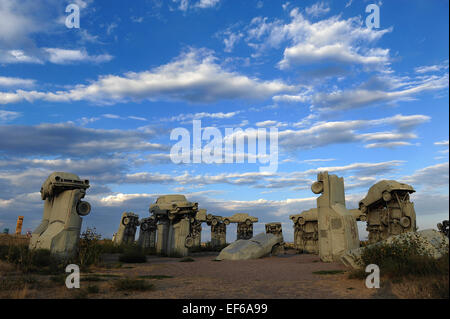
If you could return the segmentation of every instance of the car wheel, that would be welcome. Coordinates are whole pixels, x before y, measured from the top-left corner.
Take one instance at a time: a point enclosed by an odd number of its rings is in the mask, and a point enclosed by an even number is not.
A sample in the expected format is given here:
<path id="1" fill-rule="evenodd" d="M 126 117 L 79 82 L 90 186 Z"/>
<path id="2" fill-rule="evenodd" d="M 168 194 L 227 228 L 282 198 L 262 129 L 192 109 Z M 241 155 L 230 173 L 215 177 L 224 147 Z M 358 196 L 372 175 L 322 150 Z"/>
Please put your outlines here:
<path id="1" fill-rule="evenodd" d="M 323 182 L 319 181 L 317 181 L 312 184 L 311 189 L 314 194 L 319 194 L 323 192 Z"/>
<path id="2" fill-rule="evenodd" d="M 392 198 L 392 196 L 390 192 L 385 191 L 385 192 L 382 193 L 383 200 L 386 202 L 389 202 Z"/>

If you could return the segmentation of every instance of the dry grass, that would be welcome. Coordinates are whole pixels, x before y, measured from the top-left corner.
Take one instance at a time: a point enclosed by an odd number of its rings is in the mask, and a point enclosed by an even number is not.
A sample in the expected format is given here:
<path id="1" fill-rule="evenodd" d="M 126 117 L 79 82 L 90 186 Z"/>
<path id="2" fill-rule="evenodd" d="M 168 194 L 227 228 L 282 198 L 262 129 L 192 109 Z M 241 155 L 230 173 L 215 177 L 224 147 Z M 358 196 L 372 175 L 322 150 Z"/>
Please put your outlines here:
<path id="1" fill-rule="evenodd" d="M 8 246 L 13 245 L 15 246 L 28 245 L 30 240 L 27 236 L 23 235 L 16 235 L 0 234 L 0 245 L 6 245 Z"/>

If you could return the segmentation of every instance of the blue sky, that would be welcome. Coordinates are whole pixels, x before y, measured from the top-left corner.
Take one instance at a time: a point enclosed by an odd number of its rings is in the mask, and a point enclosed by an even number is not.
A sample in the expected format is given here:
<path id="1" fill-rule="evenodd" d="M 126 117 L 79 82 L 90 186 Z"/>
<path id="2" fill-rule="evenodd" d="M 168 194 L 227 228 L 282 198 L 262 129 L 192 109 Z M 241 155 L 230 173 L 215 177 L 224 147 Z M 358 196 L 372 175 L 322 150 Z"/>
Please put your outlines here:
<path id="1" fill-rule="evenodd" d="M 448 217 L 448 148 L 448 64 L 448 1 L 273 1 L 263 0 L 233 1 L 229 0 L 63 1 L 50 0 L 26 1 L 1 0 L 0 10 L 0 227 L 14 229 L 17 215 L 25 215 L 24 229 L 33 229 L 40 221 L 43 204 L 39 196 L 40 185 L 52 171 L 69 171 L 91 180 L 92 186 L 86 198 L 94 206 L 91 214 L 84 219 L 83 227 L 94 226 L 107 238 L 113 233 L 123 211 L 132 211 L 143 217 L 148 216 L 148 206 L 161 194 L 182 193 L 212 213 L 223 215 L 245 212 L 261 219 L 254 231 L 262 231 L 265 222 L 282 221 L 286 240 L 292 240 L 292 225 L 288 216 L 316 206 L 310 186 L 319 171 L 327 170 L 345 178 L 347 207 L 354 208 L 372 184 L 383 179 L 394 179 L 412 184 L 418 192 L 413 195 L 420 229 L 435 227 L 436 223 Z M 176 128 L 192 129 L 193 119 L 202 120 L 202 127 L 216 127 L 223 133 L 225 128 L 279 128 L 278 171 L 269 174 L 260 172 L 258 164 L 175 164 L 170 161 L 171 131 Z M 80 6 L 80 28 L 67 29 L 65 8 L 70 2 Z M 366 27 L 366 5 L 376 3 L 380 9 L 380 28 Z M 233 240 L 235 228 L 231 226 L 227 238 Z M 360 225 L 361 237 L 365 236 L 364 225 Z"/>

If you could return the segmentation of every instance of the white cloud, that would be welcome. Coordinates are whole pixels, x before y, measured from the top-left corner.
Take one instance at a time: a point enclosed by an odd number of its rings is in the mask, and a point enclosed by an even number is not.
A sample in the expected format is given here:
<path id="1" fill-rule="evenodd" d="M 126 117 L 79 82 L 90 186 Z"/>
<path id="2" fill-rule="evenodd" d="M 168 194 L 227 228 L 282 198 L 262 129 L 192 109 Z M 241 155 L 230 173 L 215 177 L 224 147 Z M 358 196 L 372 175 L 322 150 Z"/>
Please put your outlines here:
<path id="1" fill-rule="evenodd" d="M 221 0 L 199 0 L 194 3 L 193 4 L 191 0 L 172 0 L 173 2 L 178 4 L 178 10 L 185 11 L 187 11 L 192 8 L 205 9 L 212 8 L 216 6 L 220 3 Z"/>
<path id="2" fill-rule="evenodd" d="M 221 0 L 200 0 L 193 6 L 200 8 L 210 8 L 214 7 L 219 4 Z"/>
<path id="3" fill-rule="evenodd" d="M 306 14 L 307 14 L 313 17 L 318 17 L 329 12 L 330 10 L 329 6 L 322 2 L 318 2 L 309 7 L 308 6 L 305 10 Z"/>
<path id="4" fill-rule="evenodd" d="M 267 120 L 265 121 L 257 122 L 255 125 L 258 127 L 268 128 L 271 127 L 284 127 L 288 125 L 288 124 L 282 122 L 271 120 Z"/>
<path id="5" fill-rule="evenodd" d="M 391 31 L 390 29 L 378 30 L 366 28 L 359 17 L 342 20 L 339 15 L 313 23 L 308 20 L 296 8 L 290 11 L 291 22 L 286 24 L 279 20 L 268 22 L 268 18 L 254 18 L 249 28 L 247 40 L 250 46 L 261 52 L 268 48 L 277 48 L 286 41 L 291 43 L 284 51 L 284 57 L 279 63 L 280 69 L 288 69 L 295 65 L 322 62 L 337 62 L 347 64 L 360 64 L 365 66 L 382 67 L 388 65 L 390 60 L 389 50 L 370 46 L 385 34 Z M 315 11 L 310 8 L 311 12 L 318 12 L 321 7 L 323 12 L 326 8 L 318 5 Z"/>
<path id="6" fill-rule="evenodd" d="M 33 86 L 35 82 L 35 80 L 31 79 L 27 79 L 11 77 L 6 77 L 0 76 L 0 87 L 18 87 L 16 86 L 26 87 Z"/>
<path id="7" fill-rule="evenodd" d="M 308 128 L 296 130 L 285 130 L 279 132 L 279 145 L 291 150 L 304 149 L 309 149 L 333 144 L 361 142 L 366 143 L 376 141 L 379 143 L 387 143 L 383 145 L 377 147 L 390 147 L 410 145 L 403 140 L 410 140 L 418 137 L 414 134 L 409 132 L 421 124 L 428 122 L 430 117 L 422 115 L 416 115 L 404 116 L 399 114 L 394 116 L 380 119 L 368 120 L 360 120 L 317 122 Z M 395 131 L 388 131 L 364 133 L 360 130 L 387 125 L 392 125 Z M 378 146 L 369 144 L 368 148 Z"/>
<path id="8" fill-rule="evenodd" d="M 195 113 L 181 114 L 170 118 L 169 121 L 184 121 L 189 120 L 206 118 L 219 119 L 227 119 L 232 118 L 241 113 L 241 111 L 236 111 L 232 112 L 226 112 L 228 113 L 220 112 L 215 113 L 203 112 Z"/>
<path id="9" fill-rule="evenodd" d="M 278 93 L 292 91 L 296 88 L 278 80 L 268 81 L 263 81 L 257 78 L 252 78 L 238 73 L 225 70 L 217 63 L 211 51 L 192 49 L 182 54 L 173 61 L 149 71 L 137 72 L 128 72 L 124 76 L 108 75 L 102 77 L 88 85 L 79 84 L 72 89 L 53 92 L 46 92 L 18 90 L 14 93 L 0 93 L 0 104 L 14 103 L 25 100 L 31 102 L 35 100 L 43 100 L 53 102 L 65 102 L 85 100 L 101 103 L 114 103 L 131 100 L 182 100 L 197 103 L 213 103 L 221 100 L 244 99 L 260 100 L 269 98 Z"/>
<path id="10" fill-rule="evenodd" d="M 442 63 L 441 64 L 425 66 L 417 67 L 415 68 L 415 72 L 421 74 L 426 73 L 435 72 L 448 69 L 449 67 L 449 61 L 447 60 Z"/>
<path id="11" fill-rule="evenodd" d="M 225 47 L 224 51 L 227 52 L 232 52 L 234 47 L 240 40 L 244 35 L 244 34 L 240 32 L 236 33 L 230 32 L 225 34 L 228 36 L 228 37 L 223 40 Z"/>
<path id="12" fill-rule="evenodd" d="M 44 62 L 38 57 L 30 55 L 22 50 L 16 49 L 8 50 L 4 50 L 0 49 L 0 63 L 10 64 L 11 63 L 36 63 L 41 64 Z"/>
<path id="13" fill-rule="evenodd" d="M 422 185 L 427 190 L 435 190 L 440 187 L 447 187 L 447 192 L 448 194 L 449 176 L 449 162 L 446 162 L 426 167 L 418 170 L 411 175 L 412 176 L 403 177 L 401 181 L 414 185 Z"/>
<path id="14" fill-rule="evenodd" d="M 440 146 L 449 146 L 449 140 L 443 140 L 445 141 L 436 142 L 433 144 Z"/>
<path id="15" fill-rule="evenodd" d="M 56 48 L 45 48 L 44 51 L 49 54 L 48 60 L 52 63 L 59 64 L 65 64 L 77 62 L 88 62 L 99 63 L 106 62 L 110 61 L 113 57 L 111 55 L 107 54 L 92 56 L 89 55 L 86 50 L 72 50 Z"/>
<path id="16" fill-rule="evenodd" d="M 365 148 L 393 148 L 401 146 L 409 146 L 414 145 L 408 142 L 396 141 L 398 142 L 393 142 L 377 143 L 373 143 L 365 145 Z"/>
<path id="17" fill-rule="evenodd" d="M 405 100 L 411 100 L 416 94 L 448 88 L 449 76 L 447 72 L 446 74 L 439 76 L 431 76 L 418 79 L 411 84 L 406 86 L 403 84 L 401 89 L 393 90 L 368 89 L 362 88 L 343 90 L 345 91 L 339 90 L 329 93 L 317 93 L 312 98 L 312 102 L 315 108 L 322 111 L 339 110 L 343 110 L 362 107 L 379 103 L 395 102 Z"/>
<path id="18" fill-rule="evenodd" d="M 23 113 L 10 111 L 0 110 L 0 123 L 4 122 L 8 122 L 13 120 L 21 116 L 22 114 Z M 2 138 L 4 138 L 3 136 Z"/>

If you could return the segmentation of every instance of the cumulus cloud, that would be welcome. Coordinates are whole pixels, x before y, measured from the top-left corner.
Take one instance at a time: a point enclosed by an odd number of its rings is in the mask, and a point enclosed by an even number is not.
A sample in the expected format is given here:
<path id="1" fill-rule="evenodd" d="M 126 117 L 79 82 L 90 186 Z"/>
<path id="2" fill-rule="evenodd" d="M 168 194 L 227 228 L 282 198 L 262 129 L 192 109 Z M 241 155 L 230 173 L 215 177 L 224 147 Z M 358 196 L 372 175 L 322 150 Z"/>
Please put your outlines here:
<path id="1" fill-rule="evenodd" d="M 103 76 L 88 85 L 81 84 L 70 90 L 51 92 L 17 90 L 13 92 L 0 93 L 0 104 L 13 103 L 25 100 L 31 102 L 35 100 L 43 100 L 53 102 L 65 102 L 85 100 L 96 102 L 115 103 L 120 101 L 137 100 L 179 100 L 198 103 L 212 103 L 222 100 L 245 99 L 259 100 L 269 98 L 281 92 L 292 91 L 296 88 L 278 80 L 266 81 L 225 70 L 218 64 L 212 52 L 204 49 L 190 49 L 171 62 L 149 71 L 137 72 L 128 72 L 124 76 L 110 75 Z"/>
<path id="2" fill-rule="evenodd" d="M 370 46 L 392 29 L 376 30 L 366 28 L 359 17 L 343 20 L 339 15 L 313 23 L 304 17 L 297 7 L 290 12 L 291 22 L 285 23 L 280 20 L 270 21 L 266 18 L 258 17 L 253 19 L 248 31 L 247 40 L 250 46 L 261 52 L 268 48 L 277 48 L 286 42 L 291 43 L 284 50 L 284 57 L 279 63 L 280 69 L 289 69 L 295 65 L 334 61 L 340 63 L 378 67 L 388 65 L 390 60 L 390 50 Z M 317 15 L 328 11 L 326 6 L 317 4 L 305 9 L 312 15 Z"/>
<path id="3" fill-rule="evenodd" d="M 113 58 L 109 54 L 93 55 L 87 53 L 86 49 L 79 50 L 60 48 L 39 48 L 35 39 L 37 35 L 45 37 L 54 32 L 56 28 L 60 28 L 65 18 L 64 14 L 65 4 L 57 0 L 25 0 L 21 1 L 3 0 L 0 4 L 0 63 L 8 64 L 17 63 L 35 63 L 42 64 L 47 62 L 61 64 L 80 62 L 100 63 L 109 61 Z M 86 10 L 91 1 L 84 1 L 78 0 L 74 2 L 83 10 L 85 18 L 88 12 Z M 96 40 L 96 37 L 89 35 L 86 29 L 79 32 L 83 39 L 91 41 Z"/>

